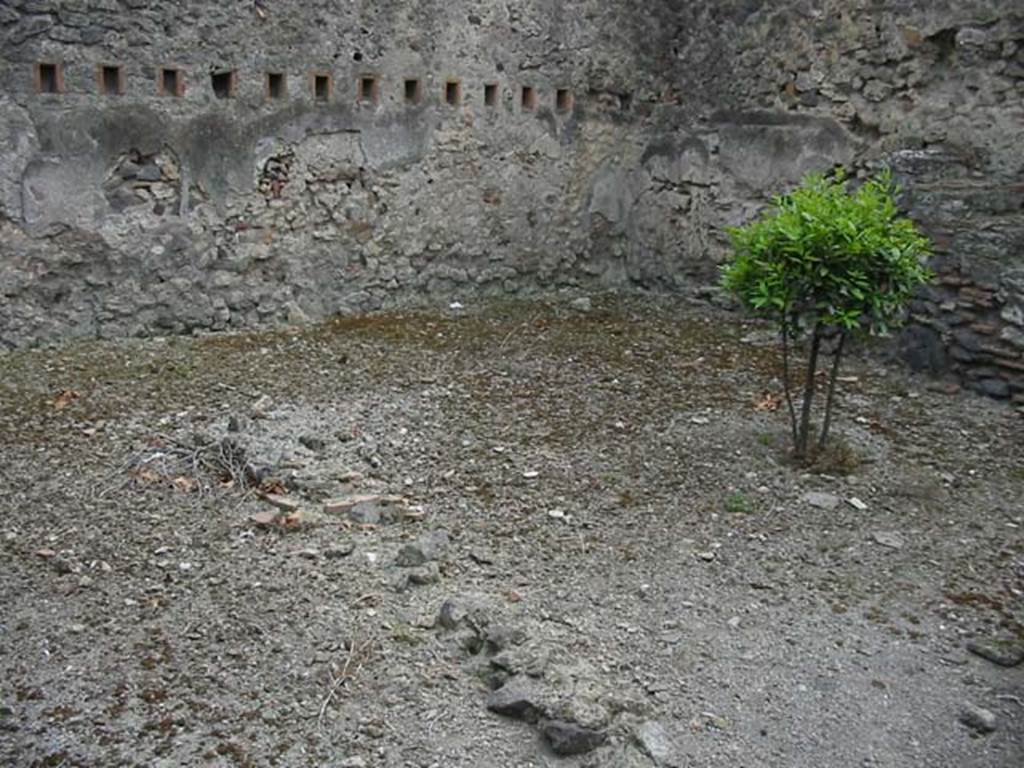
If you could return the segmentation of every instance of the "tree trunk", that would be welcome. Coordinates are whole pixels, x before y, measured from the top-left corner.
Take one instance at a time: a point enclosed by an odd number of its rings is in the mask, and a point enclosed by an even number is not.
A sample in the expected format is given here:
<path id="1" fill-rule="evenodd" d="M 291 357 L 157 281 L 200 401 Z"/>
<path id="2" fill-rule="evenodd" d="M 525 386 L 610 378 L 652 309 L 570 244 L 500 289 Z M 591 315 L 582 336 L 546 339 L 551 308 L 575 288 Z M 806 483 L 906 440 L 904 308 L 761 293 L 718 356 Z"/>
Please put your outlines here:
<path id="1" fill-rule="evenodd" d="M 823 449 L 828 436 L 831 422 L 837 379 L 845 343 L 848 333 L 844 329 L 841 333 L 838 345 L 834 353 L 834 358 L 829 383 L 822 430 L 818 442 L 818 450 Z"/>
<path id="2" fill-rule="evenodd" d="M 794 448 L 798 441 L 798 423 L 792 393 L 790 377 L 789 350 L 789 328 L 785 317 L 782 323 L 781 337 L 783 358 L 783 387 L 789 413 L 792 439 Z"/>
<path id="3" fill-rule="evenodd" d="M 815 380 L 822 337 L 820 324 L 816 324 L 812 333 L 810 353 L 807 365 L 797 444 L 795 448 L 795 456 L 799 461 L 807 458 L 808 441 L 810 429 L 810 420 L 815 387 Z"/>

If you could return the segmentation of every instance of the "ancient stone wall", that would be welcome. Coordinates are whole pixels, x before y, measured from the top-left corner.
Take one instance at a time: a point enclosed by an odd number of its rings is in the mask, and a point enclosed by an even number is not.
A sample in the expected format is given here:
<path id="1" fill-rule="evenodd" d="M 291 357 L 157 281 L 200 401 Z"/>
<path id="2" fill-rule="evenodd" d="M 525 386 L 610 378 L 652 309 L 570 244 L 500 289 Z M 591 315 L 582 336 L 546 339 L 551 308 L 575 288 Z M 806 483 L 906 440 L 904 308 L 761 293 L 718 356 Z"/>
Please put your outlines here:
<path id="1" fill-rule="evenodd" d="M 891 164 L 907 188 L 907 205 L 936 241 L 939 282 L 915 303 L 915 326 L 903 339 L 912 363 L 937 370 L 957 369 L 993 396 L 1024 396 L 1024 146 L 1024 19 L 1014 0 L 868 2 L 552 0 L 305 1 L 8 0 L 0 9 L 0 347 L 78 336 L 113 336 L 252 326 L 421 300 L 449 300 L 554 288 L 636 287 L 699 292 L 712 281 L 727 244 L 723 228 L 745 220 L 808 171 L 843 163 L 862 173 Z"/>

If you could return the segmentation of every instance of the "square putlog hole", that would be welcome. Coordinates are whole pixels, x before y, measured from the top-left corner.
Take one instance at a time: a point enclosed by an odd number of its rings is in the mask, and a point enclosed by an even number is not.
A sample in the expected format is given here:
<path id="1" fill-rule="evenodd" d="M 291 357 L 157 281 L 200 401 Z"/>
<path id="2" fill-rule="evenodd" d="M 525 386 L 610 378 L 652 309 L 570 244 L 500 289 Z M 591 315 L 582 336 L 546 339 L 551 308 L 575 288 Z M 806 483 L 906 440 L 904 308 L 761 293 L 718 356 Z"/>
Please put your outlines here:
<path id="1" fill-rule="evenodd" d="M 499 89 L 497 84 L 485 84 L 484 89 L 484 104 L 488 107 L 496 107 L 498 103 L 498 99 Z"/>
<path id="2" fill-rule="evenodd" d="M 174 68 L 160 68 L 158 76 L 158 88 L 160 95 L 174 97 L 181 97 L 184 93 L 184 76 L 181 70 Z"/>
<path id="3" fill-rule="evenodd" d="M 51 63 L 38 63 L 35 67 L 34 77 L 35 83 L 35 89 L 37 93 L 47 93 L 54 94 L 63 92 L 63 73 L 61 64 Z"/>
<path id="4" fill-rule="evenodd" d="M 114 96 L 123 95 L 124 91 L 124 72 L 122 66 L 112 65 L 101 65 L 97 71 L 97 78 L 100 94 L 108 96 Z"/>
<path id="5" fill-rule="evenodd" d="M 269 100 L 273 100 L 285 98 L 287 92 L 286 79 L 283 73 L 271 72 L 266 74 L 266 95 Z"/>
<path id="6" fill-rule="evenodd" d="M 313 93 L 315 101 L 323 103 L 330 101 L 331 89 L 331 79 L 330 75 L 324 74 L 314 74 L 312 77 Z"/>
<path id="7" fill-rule="evenodd" d="M 404 101 L 408 104 L 418 104 L 422 99 L 422 89 L 420 79 L 409 78 L 404 81 Z"/>
<path id="8" fill-rule="evenodd" d="M 220 99 L 227 99 L 232 98 L 235 94 L 237 80 L 235 71 L 220 71 L 211 74 L 211 85 L 215 98 Z"/>
<path id="9" fill-rule="evenodd" d="M 448 81 L 445 85 L 445 102 L 450 106 L 458 106 L 461 101 L 461 87 L 459 81 Z"/>
<path id="10" fill-rule="evenodd" d="M 359 78 L 358 83 L 358 101 L 365 104 L 377 104 L 379 100 L 379 81 L 376 76 L 364 75 Z"/>
<path id="11" fill-rule="evenodd" d="M 533 111 L 536 109 L 537 101 L 537 97 L 536 90 L 531 86 L 523 86 L 521 92 L 521 106 L 524 111 Z"/>
<path id="12" fill-rule="evenodd" d="M 572 111 L 574 103 L 573 95 L 571 91 L 565 88 L 556 90 L 556 110 L 561 113 L 567 113 Z"/>

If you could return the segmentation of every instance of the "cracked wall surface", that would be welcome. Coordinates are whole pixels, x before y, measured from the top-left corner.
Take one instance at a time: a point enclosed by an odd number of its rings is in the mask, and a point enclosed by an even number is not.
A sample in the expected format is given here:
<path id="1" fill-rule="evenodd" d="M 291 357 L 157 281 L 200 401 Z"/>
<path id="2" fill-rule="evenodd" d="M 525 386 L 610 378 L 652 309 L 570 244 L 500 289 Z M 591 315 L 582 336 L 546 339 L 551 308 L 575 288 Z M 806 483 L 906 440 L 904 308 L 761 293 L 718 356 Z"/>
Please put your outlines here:
<path id="1" fill-rule="evenodd" d="M 83 0 L 9 0 L 0 10 L 0 345 L 10 347 L 56 339 L 248 327 L 430 300 L 516 294 L 540 289 L 630 287 L 701 293 L 714 280 L 728 244 L 724 228 L 746 220 L 808 171 L 844 164 L 863 174 L 890 164 L 906 187 L 905 205 L 935 241 L 938 282 L 920 295 L 901 345 L 912 365 L 955 372 L 991 396 L 1024 398 L 1024 11 L 1012 0 L 819 2 L 578 0 L 374 2 Z M 266 73 L 281 75 L 272 99 Z M 484 103 L 487 85 L 496 86 L 494 105 Z"/>

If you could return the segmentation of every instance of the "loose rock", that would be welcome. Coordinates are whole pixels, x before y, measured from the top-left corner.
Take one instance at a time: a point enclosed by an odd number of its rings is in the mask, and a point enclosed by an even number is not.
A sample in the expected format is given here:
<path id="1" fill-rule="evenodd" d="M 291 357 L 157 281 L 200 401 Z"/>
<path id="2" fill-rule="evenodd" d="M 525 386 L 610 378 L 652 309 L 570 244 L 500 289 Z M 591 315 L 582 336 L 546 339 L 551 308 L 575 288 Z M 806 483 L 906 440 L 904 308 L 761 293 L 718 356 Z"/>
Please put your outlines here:
<path id="1" fill-rule="evenodd" d="M 582 727 L 573 723 L 554 720 L 544 722 L 541 727 L 541 732 L 556 754 L 562 756 L 580 755 L 597 748 L 607 741 L 607 736 L 605 732 Z"/>
<path id="2" fill-rule="evenodd" d="M 649 720 L 642 723 L 635 731 L 634 738 L 641 751 L 653 760 L 656 766 L 668 768 L 674 768 L 683 764 L 682 757 L 672 737 L 661 723 Z"/>
<path id="3" fill-rule="evenodd" d="M 343 541 L 330 546 L 323 553 L 325 558 L 331 560 L 344 558 L 352 554 L 355 549 L 355 544 L 351 541 Z"/>
<path id="4" fill-rule="evenodd" d="M 972 653 L 1000 666 L 1007 667 L 1014 667 L 1024 662 L 1024 644 L 1014 642 L 1006 640 L 986 640 L 981 641 L 972 641 L 967 644 L 967 650 Z"/>
<path id="5" fill-rule="evenodd" d="M 808 492 L 802 497 L 805 502 L 811 506 L 823 510 L 830 511 L 834 510 L 839 506 L 840 498 L 835 494 L 819 492 Z"/>
<path id="6" fill-rule="evenodd" d="M 897 534 L 893 532 L 881 531 L 876 531 L 871 534 L 872 538 L 877 544 L 893 549 L 901 549 L 904 545 L 902 538 Z"/>
<path id="7" fill-rule="evenodd" d="M 960 716 L 960 721 L 970 728 L 980 733 L 990 733 L 996 730 L 998 722 L 995 714 L 988 710 L 968 702 L 963 707 Z"/>
<path id="8" fill-rule="evenodd" d="M 418 567 L 439 558 L 447 547 L 450 540 L 446 531 L 438 530 L 422 536 L 415 542 L 403 545 L 396 556 L 396 564 L 400 567 Z"/>
<path id="9" fill-rule="evenodd" d="M 489 695 L 486 706 L 489 710 L 498 714 L 532 723 L 536 722 L 546 714 L 547 708 L 544 699 L 543 692 L 537 684 L 530 680 L 520 677 L 513 677 L 500 688 Z"/>
<path id="10" fill-rule="evenodd" d="M 353 522 L 366 525 L 375 525 L 392 522 L 400 517 L 401 507 L 404 503 L 404 499 L 399 496 L 388 496 L 372 494 L 350 496 L 331 500 L 324 503 L 323 510 L 326 515 L 345 515 Z"/>
<path id="11" fill-rule="evenodd" d="M 411 570 L 408 574 L 408 580 L 411 585 L 420 586 L 438 583 L 441 579 L 440 567 L 436 563 L 429 563 L 422 567 Z"/>

